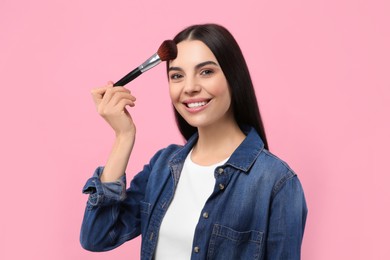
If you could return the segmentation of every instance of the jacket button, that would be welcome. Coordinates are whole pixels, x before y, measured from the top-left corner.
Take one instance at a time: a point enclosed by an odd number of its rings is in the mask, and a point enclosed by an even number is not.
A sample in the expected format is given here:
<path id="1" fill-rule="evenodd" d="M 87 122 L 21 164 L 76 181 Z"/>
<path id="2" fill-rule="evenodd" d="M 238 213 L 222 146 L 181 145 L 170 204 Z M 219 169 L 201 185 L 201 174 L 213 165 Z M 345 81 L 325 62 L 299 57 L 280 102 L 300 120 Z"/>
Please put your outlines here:
<path id="1" fill-rule="evenodd" d="M 222 174 L 224 171 L 224 169 L 223 168 L 219 168 L 218 170 L 218 174 Z"/>
<path id="2" fill-rule="evenodd" d="M 219 189 L 222 190 L 226 187 L 222 184 L 219 184 Z"/>
<path id="3" fill-rule="evenodd" d="M 197 245 L 195 248 L 194 246 L 194 251 L 195 253 L 199 253 L 200 249 Z"/>
<path id="4" fill-rule="evenodd" d="M 208 212 L 204 212 L 202 216 L 203 216 L 203 218 L 207 219 L 209 216 Z"/>

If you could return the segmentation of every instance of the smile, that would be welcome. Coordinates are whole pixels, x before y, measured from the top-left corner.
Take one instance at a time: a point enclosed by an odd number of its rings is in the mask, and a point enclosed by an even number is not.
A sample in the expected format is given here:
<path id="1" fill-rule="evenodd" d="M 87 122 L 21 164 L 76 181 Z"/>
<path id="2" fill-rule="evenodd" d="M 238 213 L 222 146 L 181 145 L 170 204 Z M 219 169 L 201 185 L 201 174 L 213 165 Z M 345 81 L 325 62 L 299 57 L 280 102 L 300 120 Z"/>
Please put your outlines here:
<path id="1" fill-rule="evenodd" d="M 207 101 L 202 101 L 204 102 L 199 102 L 187 103 L 186 106 L 190 108 L 196 108 L 201 107 L 207 104 L 209 102 Z"/>
<path id="2" fill-rule="evenodd" d="M 183 104 L 185 108 L 185 110 L 191 113 L 197 113 L 202 111 L 207 108 L 210 103 L 212 99 L 207 99 L 201 98 L 203 99 L 198 99 L 188 100 L 184 101 Z"/>

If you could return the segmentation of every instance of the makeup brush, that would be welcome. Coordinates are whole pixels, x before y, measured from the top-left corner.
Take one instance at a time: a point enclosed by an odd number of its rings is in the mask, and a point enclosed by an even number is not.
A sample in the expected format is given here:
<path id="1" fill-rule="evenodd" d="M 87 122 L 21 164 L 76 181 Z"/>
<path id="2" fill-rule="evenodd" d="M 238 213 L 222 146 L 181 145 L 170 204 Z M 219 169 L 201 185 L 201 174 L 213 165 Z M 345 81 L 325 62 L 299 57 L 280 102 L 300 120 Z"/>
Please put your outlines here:
<path id="1" fill-rule="evenodd" d="M 154 67 L 163 61 L 166 61 L 171 60 L 176 58 L 177 54 L 177 47 L 173 40 L 165 40 L 161 45 L 156 53 L 135 69 L 126 75 L 114 84 L 114 86 L 123 86 L 125 85 L 136 78 L 143 73 L 150 69 Z"/>

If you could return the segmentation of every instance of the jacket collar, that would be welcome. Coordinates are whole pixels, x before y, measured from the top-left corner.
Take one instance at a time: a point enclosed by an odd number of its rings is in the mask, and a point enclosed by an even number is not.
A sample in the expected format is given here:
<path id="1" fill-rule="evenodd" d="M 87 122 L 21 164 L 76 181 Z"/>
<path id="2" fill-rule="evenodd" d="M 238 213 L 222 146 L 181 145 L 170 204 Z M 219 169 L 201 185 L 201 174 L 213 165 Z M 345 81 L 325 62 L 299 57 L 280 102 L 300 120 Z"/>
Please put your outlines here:
<path id="1" fill-rule="evenodd" d="M 246 136 L 244 140 L 239 146 L 233 153 L 225 165 L 229 165 L 235 168 L 247 173 L 256 160 L 257 158 L 264 148 L 264 144 L 260 137 L 256 131 L 253 127 L 244 126 L 242 129 Z M 196 132 L 187 142 L 182 148 L 177 151 L 173 156 L 169 163 L 170 166 L 175 168 L 179 165 L 183 163 L 186 157 L 192 148 L 195 144 L 198 138 L 198 134 Z"/>

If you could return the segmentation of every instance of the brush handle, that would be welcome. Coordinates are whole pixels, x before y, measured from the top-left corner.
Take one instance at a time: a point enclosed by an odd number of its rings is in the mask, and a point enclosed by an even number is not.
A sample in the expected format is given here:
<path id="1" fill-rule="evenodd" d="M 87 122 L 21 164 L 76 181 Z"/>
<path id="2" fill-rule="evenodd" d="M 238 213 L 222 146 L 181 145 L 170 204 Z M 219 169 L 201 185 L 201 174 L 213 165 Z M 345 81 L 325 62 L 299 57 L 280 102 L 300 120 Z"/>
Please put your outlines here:
<path id="1" fill-rule="evenodd" d="M 130 72 L 114 84 L 114 86 L 123 86 L 125 85 L 136 78 L 140 75 L 142 74 L 142 72 L 139 67 Z"/>

